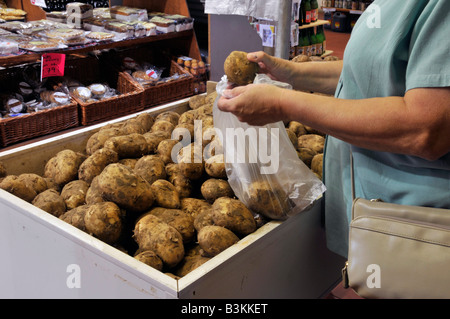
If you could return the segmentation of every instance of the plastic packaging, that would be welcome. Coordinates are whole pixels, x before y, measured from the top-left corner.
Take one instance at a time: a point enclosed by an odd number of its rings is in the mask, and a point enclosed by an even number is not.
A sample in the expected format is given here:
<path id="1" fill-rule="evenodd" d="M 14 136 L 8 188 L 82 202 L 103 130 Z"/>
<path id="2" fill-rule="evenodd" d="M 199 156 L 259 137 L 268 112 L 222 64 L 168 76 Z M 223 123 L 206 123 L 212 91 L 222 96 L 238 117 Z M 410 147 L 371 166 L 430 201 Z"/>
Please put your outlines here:
<path id="1" fill-rule="evenodd" d="M 218 95 L 213 108 L 214 124 L 217 136 L 222 140 L 226 170 L 229 183 L 237 197 L 253 211 L 271 219 L 282 220 L 306 209 L 322 196 L 326 189 L 324 184 L 314 174 L 299 158 L 288 136 L 283 121 L 262 126 L 251 126 L 246 123 L 241 122 L 231 113 L 220 111 L 217 106 L 217 101 L 228 86 L 228 81 L 225 75 L 215 87 Z M 274 81 L 265 75 L 258 74 L 253 83 L 266 83 L 287 88 L 292 88 L 287 84 Z"/>

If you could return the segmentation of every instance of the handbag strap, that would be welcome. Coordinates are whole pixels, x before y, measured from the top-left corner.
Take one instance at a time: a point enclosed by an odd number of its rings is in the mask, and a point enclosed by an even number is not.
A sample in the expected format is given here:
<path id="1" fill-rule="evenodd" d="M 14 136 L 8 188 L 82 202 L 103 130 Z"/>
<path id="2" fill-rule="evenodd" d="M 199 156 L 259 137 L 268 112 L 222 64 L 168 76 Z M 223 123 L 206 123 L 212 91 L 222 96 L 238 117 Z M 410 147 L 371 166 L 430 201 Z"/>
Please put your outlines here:
<path id="1" fill-rule="evenodd" d="M 353 156 L 351 148 L 351 145 L 350 148 L 350 169 L 351 185 L 351 189 L 352 201 L 356 200 L 355 199 L 355 190 L 354 173 L 354 169 Z"/>

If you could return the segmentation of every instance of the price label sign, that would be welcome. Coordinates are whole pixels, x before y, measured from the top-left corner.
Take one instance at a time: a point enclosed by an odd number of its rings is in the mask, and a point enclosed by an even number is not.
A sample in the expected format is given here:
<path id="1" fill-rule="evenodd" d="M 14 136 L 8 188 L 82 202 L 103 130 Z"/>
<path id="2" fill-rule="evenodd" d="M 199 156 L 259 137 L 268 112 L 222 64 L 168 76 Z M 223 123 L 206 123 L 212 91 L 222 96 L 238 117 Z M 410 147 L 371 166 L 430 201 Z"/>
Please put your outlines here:
<path id="1" fill-rule="evenodd" d="M 65 54 L 53 53 L 46 53 L 41 56 L 41 82 L 43 78 L 55 76 L 64 76 L 65 60 Z"/>
<path id="2" fill-rule="evenodd" d="M 47 8 L 45 0 L 31 0 L 31 4 L 37 6 L 45 8 Z"/>

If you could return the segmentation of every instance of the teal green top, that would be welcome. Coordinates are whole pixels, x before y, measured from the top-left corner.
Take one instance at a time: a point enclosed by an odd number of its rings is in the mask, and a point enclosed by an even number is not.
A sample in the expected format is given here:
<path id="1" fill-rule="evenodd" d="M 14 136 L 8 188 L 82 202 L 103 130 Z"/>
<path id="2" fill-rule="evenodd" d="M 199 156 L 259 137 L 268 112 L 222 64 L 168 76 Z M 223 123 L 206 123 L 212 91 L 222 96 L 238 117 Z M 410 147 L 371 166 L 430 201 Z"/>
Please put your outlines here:
<path id="1" fill-rule="evenodd" d="M 362 15 L 354 28 L 344 54 L 344 64 L 335 97 L 345 99 L 360 99 L 393 96 L 404 96 L 407 91 L 416 88 L 450 86 L 450 0 L 376 0 Z M 378 198 L 384 201 L 402 204 L 450 208 L 450 153 L 435 161 L 429 161 L 416 157 L 376 151 L 355 147 L 335 138 L 328 136 L 325 147 L 324 180 L 327 190 L 324 195 L 325 219 L 328 248 L 343 256 L 347 256 L 348 242 L 348 229 L 351 216 L 351 207 L 352 201 L 349 159 L 351 146 L 354 160 L 355 176 L 355 196 L 369 199 Z M 439 138 L 450 138 L 448 135 Z"/>

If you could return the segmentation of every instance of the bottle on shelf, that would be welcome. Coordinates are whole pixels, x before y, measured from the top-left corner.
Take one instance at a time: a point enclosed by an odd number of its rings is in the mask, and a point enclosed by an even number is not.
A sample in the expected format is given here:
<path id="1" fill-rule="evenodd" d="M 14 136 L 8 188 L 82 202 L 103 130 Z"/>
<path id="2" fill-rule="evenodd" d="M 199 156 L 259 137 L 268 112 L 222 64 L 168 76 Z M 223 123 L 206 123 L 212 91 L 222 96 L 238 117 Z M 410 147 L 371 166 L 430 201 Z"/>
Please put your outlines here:
<path id="1" fill-rule="evenodd" d="M 304 51 L 304 55 L 311 56 L 311 43 L 310 41 L 308 29 L 305 29 L 303 35 L 303 41 Z"/>
<path id="2" fill-rule="evenodd" d="M 316 37 L 318 45 L 317 46 L 316 52 L 319 56 L 323 55 L 326 51 L 326 39 L 323 25 L 319 26 L 318 25 Z"/>
<path id="3" fill-rule="evenodd" d="M 299 33 L 299 42 L 297 47 L 296 48 L 296 56 L 301 55 L 305 55 L 304 35 L 304 30 L 300 30 Z"/>
<path id="4" fill-rule="evenodd" d="M 311 0 L 311 22 L 316 22 L 318 20 L 319 14 L 319 10 L 318 1 L 316 0 Z"/>
<path id="5" fill-rule="evenodd" d="M 310 24 L 311 22 L 311 1 L 309 0 L 305 0 L 305 9 L 304 7 L 305 13 L 305 17 L 304 24 Z"/>
<path id="6" fill-rule="evenodd" d="M 313 28 L 309 28 L 311 29 L 308 29 L 310 41 L 311 49 L 311 56 L 316 56 L 317 54 L 317 39 Z"/>

